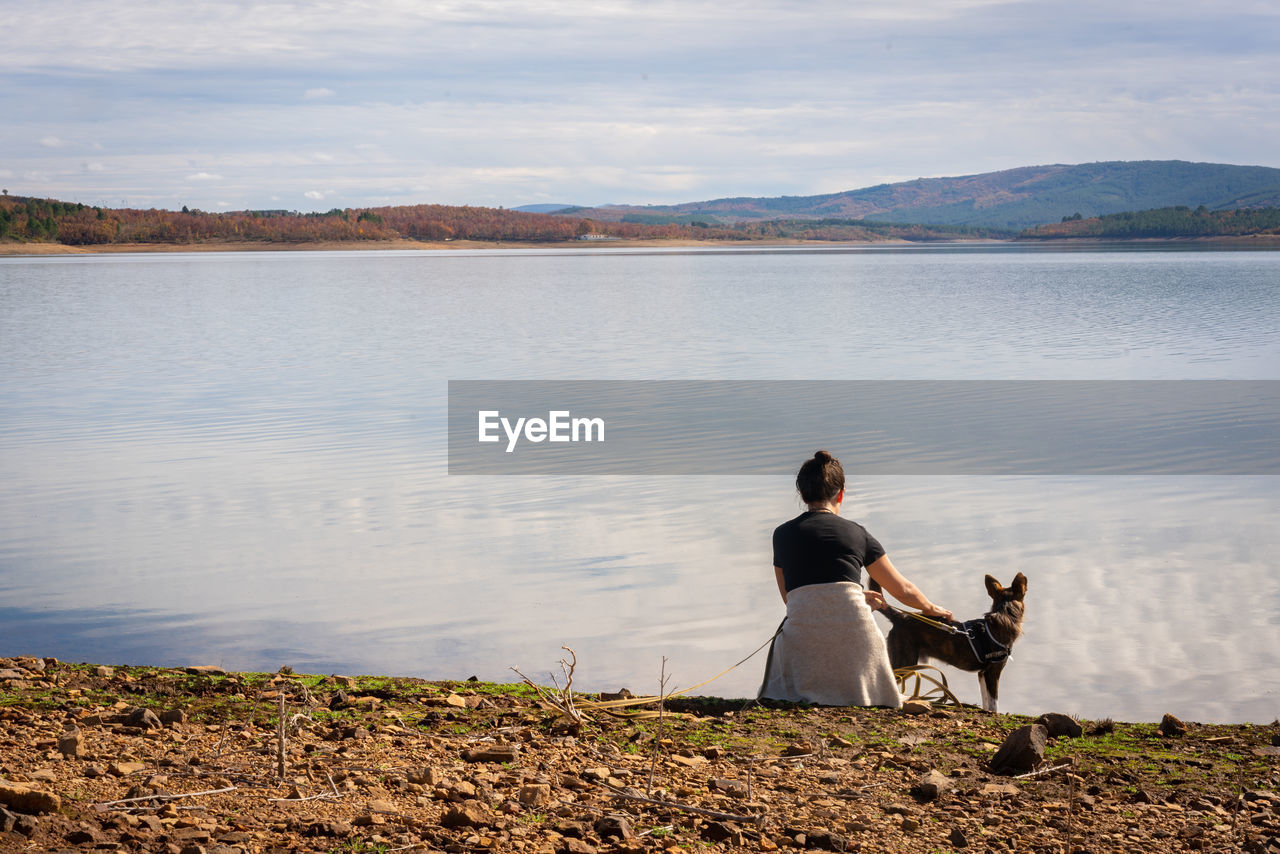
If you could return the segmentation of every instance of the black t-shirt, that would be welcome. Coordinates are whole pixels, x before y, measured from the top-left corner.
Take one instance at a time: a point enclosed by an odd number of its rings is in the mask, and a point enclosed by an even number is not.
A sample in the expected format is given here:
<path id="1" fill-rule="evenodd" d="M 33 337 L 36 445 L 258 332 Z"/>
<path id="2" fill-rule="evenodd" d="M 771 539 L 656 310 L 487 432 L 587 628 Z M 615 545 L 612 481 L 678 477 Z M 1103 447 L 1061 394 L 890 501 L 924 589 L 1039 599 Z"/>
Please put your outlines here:
<path id="1" fill-rule="evenodd" d="M 773 535 L 774 565 L 783 569 L 785 588 L 788 592 L 804 585 L 848 581 L 861 584 L 862 569 L 885 555 L 882 545 L 859 524 L 829 512 L 808 511 L 774 529 Z"/>

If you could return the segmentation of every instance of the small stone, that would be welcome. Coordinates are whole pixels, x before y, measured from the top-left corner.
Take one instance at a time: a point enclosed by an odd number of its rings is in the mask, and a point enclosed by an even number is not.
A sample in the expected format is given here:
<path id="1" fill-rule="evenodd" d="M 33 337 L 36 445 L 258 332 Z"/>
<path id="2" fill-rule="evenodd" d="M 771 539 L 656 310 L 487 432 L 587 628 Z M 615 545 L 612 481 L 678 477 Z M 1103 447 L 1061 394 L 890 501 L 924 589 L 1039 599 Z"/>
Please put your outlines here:
<path id="1" fill-rule="evenodd" d="M 163 723 L 157 715 L 149 709 L 141 707 L 128 707 L 116 719 L 117 723 L 146 730 L 153 729 L 159 729 L 163 728 Z"/>
<path id="2" fill-rule="evenodd" d="M 57 749 L 65 758 L 72 759 L 78 758 L 84 753 L 85 745 L 84 739 L 80 730 L 75 729 L 60 736 L 57 743 Z"/>
<path id="3" fill-rule="evenodd" d="M 159 713 L 158 717 L 161 722 L 168 725 L 183 724 L 187 722 L 187 716 L 185 710 L 181 709 L 169 709 Z"/>
<path id="4" fill-rule="evenodd" d="M 198 665 L 184 668 L 184 672 L 191 675 L 222 676 L 227 675 L 227 671 L 220 667 L 209 665 Z"/>
<path id="5" fill-rule="evenodd" d="M 17 820 L 17 816 L 6 809 L 0 808 L 0 833 L 7 833 L 12 831 Z"/>
<path id="6" fill-rule="evenodd" d="M 748 790 L 748 786 L 744 781 L 731 779 L 713 778 L 708 783 L 710 788 L 736 798 L 742 798 L 747 796 Z"/>
<path id="7" fill-rule="evenodd" d="M 952 829 L 949 838 L 951 845 L 957 848 L 964 848 L 968 846 L 968 839 L 962 830 L 958 827 Z"/>
<path id="8" fill-rule="evenodd" d="M 114 669 L 107 666 L 96 666 L 93 671 L 94 675 L 101 678 L 111 678 L 114 674 Z"/>
<path id="9" fill-rule="evenodd" d="M 584 840 L 576 838 L 566 838 L 563 843 L 560 849 L 565 854 L 597 854 L 597 848 Z"/>
<path id="10" fill-rule="evenodd" d="M 738 846 L 742 844 L 742 834 L 740 828 L 731 823 L 722 821 L 712 821 L 702 828 L 701 835 L 712 843 L 727 842 L 732 845 Z"/>
<path id="11" fill-rule="evenodd" d="M 444 777 L 443 773 L 440 769 L 429 766 L 409 769 L 406 775 L 408 782 L 416 784 L 425 785 L 435 787 L 440 785 L 443 781 Z"/>
<path id="12" fill-rule="evenodd" d="M 853 743 L 837 735 L 836 736 L 832 736 L 829 742 L 829 746 L 833 748 L 850 748 L 854 746 Z"/>
<path id="13" fill-rule="evenodd" d="M 1049 738 L 1065 737 L 1070 738 L 1077 738 L 1083 736 L 1083 730 L 1079 722 L 1071 716 L 1059 713 L 1047 713 L 1038 718 L 1036 723 L 1046 728 Z"/>
<path id="14" fill-rule="evenodd" d="M 603 816 L 594 822 L 594 831 L 602 838 L 630 839 L 636 836 L 627 816 L 619 814 L 612 814 Z"/>
<path id="15" fill-rule="evenodd" d="M 687 757 L 678 754 L 674 754 L 668 757 L 672 763 L 686 767 L 692 768 L 696 768 L 707 764 L 709 760 L 705 757 L 700 755 Z"/>
<path id="16" fill-rule="evenodd" d="M 82 826 L 68 833 L 65 838 L 71 844 L 78 845 L 98 842 L 99 834 L 87 826 Z"/>
<path id="17" fill-rule="evenodd" d="M 1020 794 L 1020 788 L 1013 784 L 1006 784 L 988 783 L 981 788 L 980 793 L 985 796 L 1004 797 L 1014 797 Z"/>
<path id="18" fill-rule="evenodd" d="M 482 762 L 511 763 L 519 760 L 519 746 L 512 744 L 491 744 L 464 751 L 462 758 L 469 762 Z"/>
<path id="19" fill-rule="evenodd" d="M 1047 729 L 1039 724 L 1032 724 L 1015 729 L 1006 739 L 990 762 L 990 770 L 994 773 L 1007 775 L 1030 772 L 1040 765 L 1043 760 L 1047 737 Z"/>
<path id="20" fill-rule="evenodd" d="M 483 827 L 489 825 L 492 820 L 492 814 L 479 800 L 468 800 L 449 807 L 440 821 L 441 825 L 447 827 Z"/>
<path id="21" fill-rule="evenodd" d="M 1187 734 L 1187 725 L 1176 717 L 1171 714 L 1166 713 L 1163 717 L 1160 726 L 1160 731 L 1163 736 L 1168 737 L 1181 737 Z"/>
<path id="22" fill-rule="evenodd" d="M 807 742 L 796 742 L 786 746 L 782 752 L 782 756 L 800 756 L 810 754 L 814 752 L 813 745 Z"/>
<path id="23" fill-rule="evenodd" d="M 933 707 L 931 703 L 927 701 L 916 699 L 904 701 L 901 711 L 906 715 L 924 715 L 933 712 Z"/>
<path id="24" fill-rule="evenodd" d="M 921 823 L 918 819 L 910 816 L 906 816 L 902 820 L 900 827 L 901 830 L 905 832 L 913 832 L 919 830 Z"/>
<path id="25" fill-rule="evenodd" d="M 953 786 L 952 781 L 945 775 L 935 769 L 921 776 L 916 785 L 912 788 L 911 793 L 918 798 L 925 801 L 932 801 L 937 799 L 948 792 Z"/>
<path id="26" fill-rule="evenodd" d="M 848 840 L 841 836 L 825 830 L 811 830 L 807 832 L 806 846 L 810 849 L 833 851 L 846 851 L 848 847 Z"/>
<path id="27" fill-rule="evenodd" d="M 58 795 L 18 783 L 0 781 L 0 804 L 20 813 L 39 814 L 57 812 L 61 807 L 61 800 Z"/>
<path id="28" fill-rule="evenodd" d="M 543 783 L 531 783 L 521 787 L 518 792 L 518 799 L 521 804 L 531 807 L 541 807 L 552 803 L 552 794 L 550 785 Z"/>
<path id="29" fill-rule="evenodd" d="M 466 708 L 467 705 L 466 698 L 454 693 L 446 697 L 444 701 L 446 705 L 457 708 Z"/>
<path id="30" fill-rule="evenodd" d="M 146 769 L 146 765 L 140 762 L 124 761 L 117 761 L 109 764 L 107 770 L 110 775 L 121 777 L 128 776 L 132 774 L 140 772 Z"/>

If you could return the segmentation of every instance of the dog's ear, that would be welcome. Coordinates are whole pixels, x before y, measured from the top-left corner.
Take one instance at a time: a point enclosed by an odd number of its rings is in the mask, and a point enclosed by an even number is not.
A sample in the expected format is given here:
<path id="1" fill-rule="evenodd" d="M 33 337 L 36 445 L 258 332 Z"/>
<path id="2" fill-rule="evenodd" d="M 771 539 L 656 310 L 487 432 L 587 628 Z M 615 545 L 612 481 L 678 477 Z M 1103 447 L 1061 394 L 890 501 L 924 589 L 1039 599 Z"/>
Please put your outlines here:
<path id="1" fill-rule="evenodd" d="M 1027 578 L 1023 573 L 1019 572 L 1016 576 L 1011 587 L 1016 599 L 1020 600 L 1024 599 L 1027 587 Z"/>
<path id="2" fill-rule="evenodd" d="M 999 599 L 1004 590 L 1002 586 L 995 577 L 988 574 L 985 577 L 986 588 L 992 599 Z"/>

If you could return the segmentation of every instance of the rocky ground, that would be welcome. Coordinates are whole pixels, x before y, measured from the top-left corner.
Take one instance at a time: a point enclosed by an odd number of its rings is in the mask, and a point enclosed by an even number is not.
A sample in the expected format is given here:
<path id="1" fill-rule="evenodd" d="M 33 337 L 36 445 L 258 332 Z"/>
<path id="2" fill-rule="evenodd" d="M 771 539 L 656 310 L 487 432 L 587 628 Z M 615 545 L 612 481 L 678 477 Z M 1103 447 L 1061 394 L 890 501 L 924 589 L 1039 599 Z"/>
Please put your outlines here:
<path id="1" fill-rule="evenodd" d="M 211 668 L 106 667 L 20 657 L 0 660 L 0 851 L 315 852 L 405 851 L 652 852 L 815 850 L 877 852 L 1124 852 L 1238 851 L 1280 853 L 1280 725 L 1131 724 L 986 714 L 974 708 L 917 704 L 904 711 L 762 705 L 706 698 L 671 698 L 659 718 L 617 717 L 650 707 L 594 708 L 580 695 L 581 724 L 540 700 L 528 686 L 365 677 L 230 673 Z"/>

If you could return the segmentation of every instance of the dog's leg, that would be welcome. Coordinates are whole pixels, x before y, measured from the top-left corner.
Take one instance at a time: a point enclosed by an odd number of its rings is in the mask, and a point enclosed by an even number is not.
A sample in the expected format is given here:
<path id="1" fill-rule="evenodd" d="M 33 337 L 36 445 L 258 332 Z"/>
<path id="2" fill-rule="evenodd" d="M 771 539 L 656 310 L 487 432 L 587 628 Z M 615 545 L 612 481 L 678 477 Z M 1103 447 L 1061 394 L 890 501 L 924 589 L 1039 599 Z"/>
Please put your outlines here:
<path id="1" fill-rule="evenodd" d="M 998 704 L 998 684 L 1001 673 L 1004 667 L 1004 661 L 988 665 L 978 672 L 978 676 L 983 708 L 989 712 L 996 713 Z"/>

